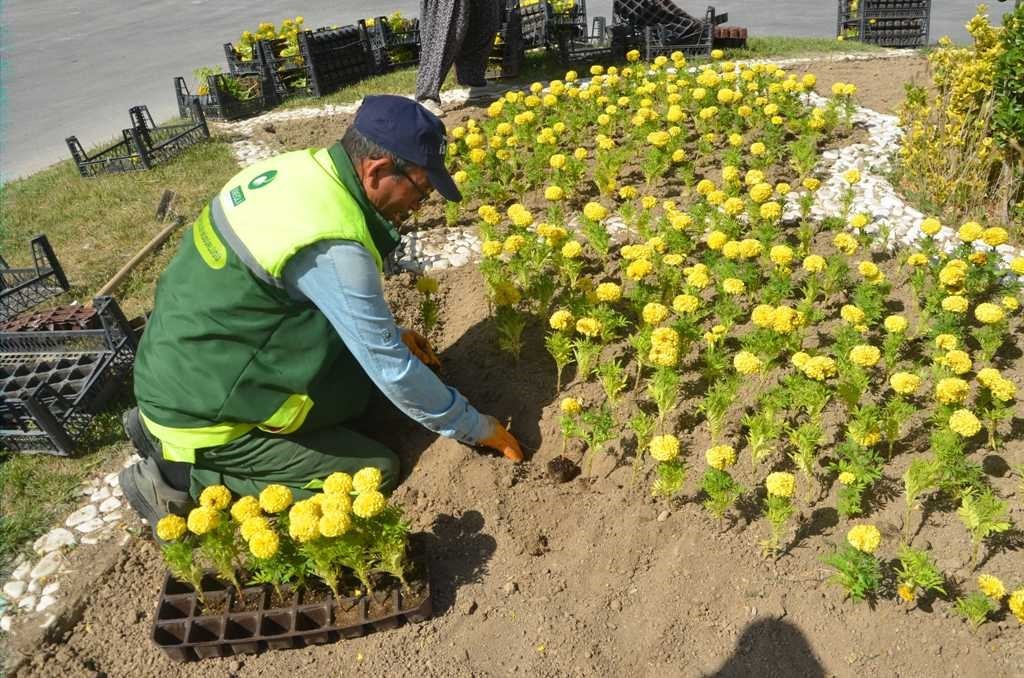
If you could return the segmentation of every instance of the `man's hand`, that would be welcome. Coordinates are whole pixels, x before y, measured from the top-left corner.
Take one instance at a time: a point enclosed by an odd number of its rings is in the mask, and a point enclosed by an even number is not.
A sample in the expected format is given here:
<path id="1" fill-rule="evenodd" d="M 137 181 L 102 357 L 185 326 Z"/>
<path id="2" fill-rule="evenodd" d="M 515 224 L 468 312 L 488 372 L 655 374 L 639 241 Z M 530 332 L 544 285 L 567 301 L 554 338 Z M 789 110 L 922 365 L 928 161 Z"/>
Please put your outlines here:
<path id="1" fill-rule="evenodd" d="M 402 331 L 401 339 L 413 355 L 419 359 L 426 365 L 432 369 L 436 370 L 441 368 L 441 362 L 427 339 L 415 331 L 406 329 Z"/>
<path id="2" fill-rule="evenodd" d="M 519 444 L 515 437 L 510 433 L 506 429 L 498 420 L 491 416 L 485 415 L 490 422 L 491 426 L 489 435 L 480 441 L 481 445 L 501 452 L 505 457 L 517 463 L 523 461 L 523 454 Z"/>

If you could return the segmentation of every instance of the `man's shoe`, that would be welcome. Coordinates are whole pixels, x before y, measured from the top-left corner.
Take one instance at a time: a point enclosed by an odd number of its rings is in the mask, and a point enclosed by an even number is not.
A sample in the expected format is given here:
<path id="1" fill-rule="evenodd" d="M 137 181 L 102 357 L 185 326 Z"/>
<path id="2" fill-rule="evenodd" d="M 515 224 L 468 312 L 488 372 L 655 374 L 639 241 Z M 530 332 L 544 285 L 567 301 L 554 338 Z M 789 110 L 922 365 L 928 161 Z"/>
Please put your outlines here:
<path id="1" fill-rule="evenodd" d="M 156 458 L 160 456 L 159 441 L 150 435 L 140 419 L 138 406 L 125 411 L 122 417 L 122 423 L 125 434 L 143 458 Z"/>
<path id="2" fill-rule="evenodd" d="M 440 117 L 444 115 L 444 111 L 441 107 L 440 102 L 432 99 L 426 99 L 418 101 L 418 103 L 434 115 Z"/>
<path id="3" fill-rule="evenodd" d="M 156 525 L 160 518 L 171 513 L 185 517 L 195 505 L 188 493 L 174 489 L 165 482 L 156 463 L 152 458 L 146 458 L 120 471 L 119 477 L 120 486 L 127 501 L 136 512 L 149 523 L 155 534 Z"/>
<path id="4" fill-rule="evenodd" d="M 467 100 L 486 99 L 496 99 L 508 91 L 508 87 L 494 82 L 488 82 L 487 84 L 479 86 L 470 86 Z"/>

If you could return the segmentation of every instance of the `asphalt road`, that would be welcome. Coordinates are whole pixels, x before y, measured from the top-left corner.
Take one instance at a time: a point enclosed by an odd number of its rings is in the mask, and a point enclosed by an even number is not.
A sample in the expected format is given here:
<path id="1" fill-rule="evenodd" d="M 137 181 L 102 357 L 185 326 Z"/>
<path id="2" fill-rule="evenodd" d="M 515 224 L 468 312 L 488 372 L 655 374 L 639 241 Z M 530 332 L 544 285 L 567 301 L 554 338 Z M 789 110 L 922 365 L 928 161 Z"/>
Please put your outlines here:
<path id="1" fill-rule="evenodd" d="M 0 182 L 21 177 L 69 156 L 64 138 L 76 134 L 86 148 L 112 138 L 128 123 L 127 108 L 145 103 L 158 121 L 176 114 L 172 80 L 177 74 L 191 78 L 192 69 L 206 65 L 224 65 L 222 44 L 264 21 L 304 15 L 306 27 L 349 24 L 360 18 L 400 10 L 409 17 L 418 14 L 418 0 L 385 0 L 380 3 L 363 0 L 131 0 L 0 0 Z M 836 7 L 835 0 L 716 0 L 719 11 L 729 11 L 730 24 L 747 26 L 754 35 L 829 36 L 835 33 Z M 959 41 L 968 40 L 963 25 L 972 14 L 977 0 L 934 0 L 931 31 L 933 39 L 945 33 Z M 611 0 L 588 1 L 589 14 L 610 16 Z M 700 16 L 707 2 L 676 0 L 680 7 Z M 1006 6 L 992 1 L 997 17 Z"/>

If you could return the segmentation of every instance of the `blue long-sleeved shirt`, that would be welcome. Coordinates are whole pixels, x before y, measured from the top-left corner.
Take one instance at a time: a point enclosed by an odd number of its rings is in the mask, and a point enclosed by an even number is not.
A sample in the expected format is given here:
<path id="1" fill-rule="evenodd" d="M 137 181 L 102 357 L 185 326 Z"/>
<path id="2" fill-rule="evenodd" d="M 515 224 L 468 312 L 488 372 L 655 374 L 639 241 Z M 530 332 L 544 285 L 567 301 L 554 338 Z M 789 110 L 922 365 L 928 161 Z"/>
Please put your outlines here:
<path id="1" fill-rule="evenodd" d="M 457 390 L 446 385 L 423 363 L 415 357 L 401 340 L 401 333 L 384 298 L 381 277 L 371 253 L 355 242 L 337 240 L 320 242 L 305 248 L 292 257 L 284 271 L 285 290 L 295 299 L 309 299 L 326 316 L 358 363 L 382 393 L 407 415 L 432 431 L 474 445 L 488 435 L 487 421 Z"/>

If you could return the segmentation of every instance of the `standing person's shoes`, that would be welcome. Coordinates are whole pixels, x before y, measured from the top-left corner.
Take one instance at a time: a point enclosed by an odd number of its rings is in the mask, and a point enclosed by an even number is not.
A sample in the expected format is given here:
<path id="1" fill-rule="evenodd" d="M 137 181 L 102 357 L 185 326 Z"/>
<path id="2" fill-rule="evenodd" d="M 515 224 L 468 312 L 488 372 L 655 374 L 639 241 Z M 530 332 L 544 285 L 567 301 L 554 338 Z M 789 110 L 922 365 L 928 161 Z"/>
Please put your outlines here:
<path id="1" fill-rule="evenodd" d="M 444 111 L 441 106 L 439 101 L 431 99 L 424 99 L 418 101 L 419 104 L 436 116 L 440 117 L 444 115 Z"/>
<path id="2" fill-rule="evenodd" d="M 485 82 L 484 84 L 475 86 L 469 86 L 469 93 L 466 100 L 491 99 L 495 99 L 501 96 L 509 89 L 507 86 L 494 82 Z"/>
<path id="3" fill-rule="evenodd" d="M 155 534 L 156 525 L 160 518 L 171 513 L 185 517 L 195 505 L 188 492 L 174 489 L 164 480 L 154 459 L 146 458 L 120 471 L 118 479 L 125 498 L 134 510 L 149 523 Z"/>

